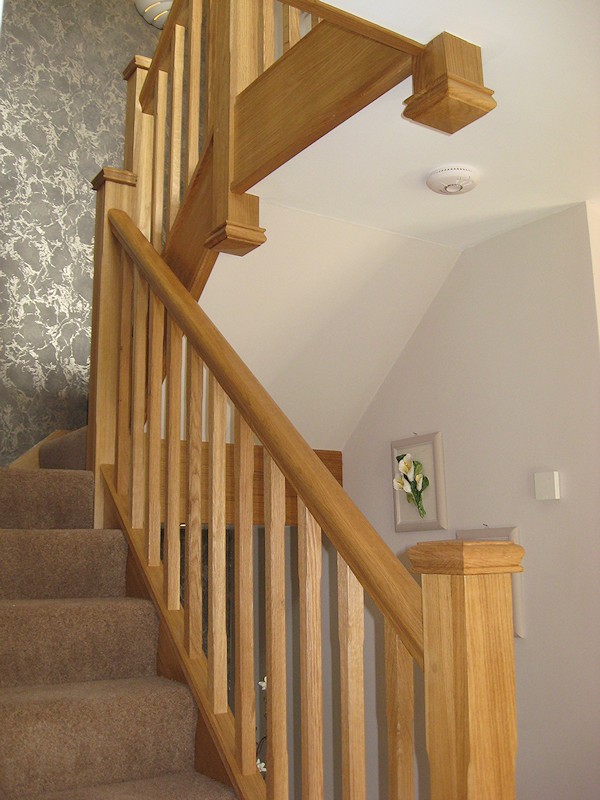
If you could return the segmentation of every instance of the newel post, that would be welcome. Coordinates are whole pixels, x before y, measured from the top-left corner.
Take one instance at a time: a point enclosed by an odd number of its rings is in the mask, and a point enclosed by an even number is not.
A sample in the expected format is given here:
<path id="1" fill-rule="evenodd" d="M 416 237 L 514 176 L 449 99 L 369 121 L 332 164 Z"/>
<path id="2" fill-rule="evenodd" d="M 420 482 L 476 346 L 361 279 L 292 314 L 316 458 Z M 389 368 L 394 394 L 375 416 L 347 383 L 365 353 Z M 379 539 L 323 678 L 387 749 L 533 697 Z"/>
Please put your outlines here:
<path id="1" fill-rule="evenodd" d="M 512 542 L 456 541 L 422 543 L 410 549 L 408 554 L 415 572 L 422 574 L 423 615 L 424 626 L 426 727 L 431 777 L 431 800 L 515 800 L 516 723 L 511 572 L 521 572 L 520 562 L 525 550 Z"/>
<path id="2" fill-rule="evenodd" d="M 95 527 L 103 527 L 104 509 L 104 491 L 99 467 L 103 464 L 115 465 L 118 392 L 118 372 L 120 337 L 121 279 L 121 250 L 111 231 L 107 215 L 110 209 L 118 208 L 132 214 L 136 176 L 129 171 L 104 167 L 91 184 L 96 192 L 96 217 L 94 255 L 94 275 L 88 416 L 87 468 L 95 473 L 95 500 L 94 521 Z"/>

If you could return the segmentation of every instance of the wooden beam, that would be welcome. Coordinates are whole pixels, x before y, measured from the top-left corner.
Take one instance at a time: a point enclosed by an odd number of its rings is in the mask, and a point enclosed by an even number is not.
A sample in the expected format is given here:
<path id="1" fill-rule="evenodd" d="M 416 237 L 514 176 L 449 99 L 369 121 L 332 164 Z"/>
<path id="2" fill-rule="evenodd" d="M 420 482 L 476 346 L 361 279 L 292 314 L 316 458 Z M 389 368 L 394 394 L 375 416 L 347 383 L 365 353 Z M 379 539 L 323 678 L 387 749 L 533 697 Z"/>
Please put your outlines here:
<path id="1" fill-rule="evenodd" d="M 235 105 L 233 191 L 244 192 L 284 163 L 410 75 L 412 67 L 412 57 L 390 47 L 322 22 L 240 94 Z"/>

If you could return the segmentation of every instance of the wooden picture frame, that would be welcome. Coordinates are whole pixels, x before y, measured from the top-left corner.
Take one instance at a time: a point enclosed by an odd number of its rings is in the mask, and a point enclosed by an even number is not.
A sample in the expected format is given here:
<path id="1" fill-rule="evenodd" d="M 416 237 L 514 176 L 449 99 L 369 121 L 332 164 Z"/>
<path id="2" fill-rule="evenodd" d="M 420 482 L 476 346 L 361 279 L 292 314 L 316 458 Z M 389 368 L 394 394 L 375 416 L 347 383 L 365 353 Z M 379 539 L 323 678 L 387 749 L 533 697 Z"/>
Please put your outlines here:
<path id="1" fill-rule="evenodd" d="M 399 532 L 448 529 L 442 438 L 440 431 L 430 434 L 411 437 L 391 442 L 393 478 L 399 477 L 398 457 L 409 453 L 414 460 L 423 464 L 423 475 L 429 479 L 429 485 L 422 493 L 422 500 L 426 516 L 421 517 L 417 506 L 407 500 L 407 493 L 400 489 L 393 489 L 395 530 Z"/>

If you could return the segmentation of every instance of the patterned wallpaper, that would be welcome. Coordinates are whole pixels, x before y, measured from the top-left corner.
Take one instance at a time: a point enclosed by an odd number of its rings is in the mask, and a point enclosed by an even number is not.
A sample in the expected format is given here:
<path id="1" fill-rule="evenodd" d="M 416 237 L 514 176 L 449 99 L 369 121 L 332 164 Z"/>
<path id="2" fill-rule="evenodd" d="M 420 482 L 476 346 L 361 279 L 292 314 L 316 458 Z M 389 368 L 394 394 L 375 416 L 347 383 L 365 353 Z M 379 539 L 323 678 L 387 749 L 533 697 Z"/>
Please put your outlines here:
<path id="1" fill-rule="evenodd" d="M 5 465 L 54 430 L 76 428 L 86 423 L 92 288 L 92 266 L 95 198 L 89 182 L 103 165 L 121 166 L 126 86 L 120 74 L 134 53 L 152 56 L 159 33 L 143 21 L 131 0 L 5 0 L 0 45 L 0 463 Z"/>

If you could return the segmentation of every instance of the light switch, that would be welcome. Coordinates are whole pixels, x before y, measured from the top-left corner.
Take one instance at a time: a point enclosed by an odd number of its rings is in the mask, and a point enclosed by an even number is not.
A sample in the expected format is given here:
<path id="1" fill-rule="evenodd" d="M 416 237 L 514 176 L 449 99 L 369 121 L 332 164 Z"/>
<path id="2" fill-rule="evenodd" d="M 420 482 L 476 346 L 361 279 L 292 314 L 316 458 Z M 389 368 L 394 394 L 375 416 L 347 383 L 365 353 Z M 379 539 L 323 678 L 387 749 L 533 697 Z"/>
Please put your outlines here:
<path id="1" fill-rule="evenodd" d="M 560 499 L 559 474 L 557 470 L 552 472 L 540 472 L 534 473 L 535 493 L 536 500 L 556 500 Z"/>

